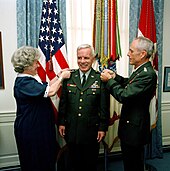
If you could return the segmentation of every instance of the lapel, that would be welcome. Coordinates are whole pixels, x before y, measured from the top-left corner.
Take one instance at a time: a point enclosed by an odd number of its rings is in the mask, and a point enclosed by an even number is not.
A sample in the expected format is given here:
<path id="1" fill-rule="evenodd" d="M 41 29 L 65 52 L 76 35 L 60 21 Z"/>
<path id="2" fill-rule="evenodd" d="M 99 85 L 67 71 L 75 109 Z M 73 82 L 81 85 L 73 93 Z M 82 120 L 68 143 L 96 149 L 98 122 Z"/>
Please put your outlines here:
<path id="1" fill-rule="evenodd" d="M 79 70 L 76 70 L 76 71 L 72 73 L 72 81 L 74 82 L 78 89 L 81 89 L 82 85 L 81 87 L 81 82 L 80 77 Z"/>
<path id="2" fill-rule="evenodd" d="M 134 82 L 133 81 L 136 77 L 137 76 L 143 71 L 147 71 L 147 68 L 151 66 L 152 66 L 150 61 L 146 63 L 140 67 L 134 72 L 133 72 L 129 78 L 128 82 L 130 83 Z"/>
<path id="3" fill-rule="evenodd" d="M 84 87 L 82 87 L 82 89 L 83 91 L 90 87 L 96 80 L 96 74 L 94 70 L 95 69 L 91 69 L 91 72 L 90 72 L 88 77 L 84 85 Z M 96 84 L 100 84 L 98 83 L 96 82 Z"/>
<path id="4" fill-rule="evenodd" d="M 89 88 L 96 80 L 96 74 L 94 70 L 95 69 L 91 69 L 91 72 L 90 72 L 88 77 L 84 85 L 84 87 L 82 87 L 81 82 L 79 71 L 80 70 L 77 70 L 73 73 L 71 74 L 73 74 L 72 79 L 75 84 L 76 84 L 77 88 L 81 90 L 82 91 L 83 91 Z"/>

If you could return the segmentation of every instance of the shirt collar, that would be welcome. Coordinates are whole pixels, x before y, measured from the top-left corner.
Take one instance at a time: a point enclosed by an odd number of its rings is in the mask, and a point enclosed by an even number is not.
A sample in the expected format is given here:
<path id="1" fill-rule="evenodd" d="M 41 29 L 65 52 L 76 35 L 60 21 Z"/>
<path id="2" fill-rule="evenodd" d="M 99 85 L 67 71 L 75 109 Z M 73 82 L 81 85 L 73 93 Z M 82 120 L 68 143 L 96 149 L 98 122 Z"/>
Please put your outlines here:
<path id="1" fill-rule="evenodd" d="M 29 74 L 18 73 L 17 76 L 18 77 L 30 77 L 35 79 L 40 83 L 42 84 L 42 82 L 39 76 L 37 75 L 33 76 Z"/>
<path id="2" fill-rule="evenodd" d="M 80 78 L 82 78 L 84 73 L 86 76 L 86 80 L 87 79 L 90 73 L 91 69 L 89 70 L 85 73 L 81 72 L 83 71 L 79 70 L 80 76 Z"/>
<path id="3" fill-rule="evenodd" d="M 135 69 L 132 70 L 132 73 L 136 71 L 137 70 L 146 63 L 148 62 L 145 62 L 139 66 Z"/>

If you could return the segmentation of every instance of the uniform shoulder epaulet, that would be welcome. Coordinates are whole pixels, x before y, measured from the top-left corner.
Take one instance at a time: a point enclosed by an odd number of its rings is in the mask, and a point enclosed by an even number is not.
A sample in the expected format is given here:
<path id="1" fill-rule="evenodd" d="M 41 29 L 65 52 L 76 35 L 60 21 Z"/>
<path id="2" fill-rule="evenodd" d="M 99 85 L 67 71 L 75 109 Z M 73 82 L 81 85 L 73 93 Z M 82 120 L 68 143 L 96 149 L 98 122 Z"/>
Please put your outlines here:
<path id="1" fill-rule="evenodd" d="M 97 70 L 95 70 L 96 74 L 100 74 L 101 73 Z"/>
<path id="2" fill-rule="evenodd" d="M 69 70 L 73 73 L 77 71 L 79 69 L 71 69 Z"/>

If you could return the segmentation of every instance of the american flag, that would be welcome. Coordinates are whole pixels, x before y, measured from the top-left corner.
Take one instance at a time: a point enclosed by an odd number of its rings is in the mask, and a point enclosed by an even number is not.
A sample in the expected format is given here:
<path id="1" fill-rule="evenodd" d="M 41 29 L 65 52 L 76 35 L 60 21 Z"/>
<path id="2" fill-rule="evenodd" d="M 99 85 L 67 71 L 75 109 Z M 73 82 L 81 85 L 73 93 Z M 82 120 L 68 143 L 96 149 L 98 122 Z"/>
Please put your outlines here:
<path id="1" fill-rule="evenodd" d="M 44 0 L 43 3 L 41 21 L 39 39 L 39 43 L 38 48 L 42 54 L 40 59 L 39 62 L 40 66 L 38 70 L 38 74 L 40 77 L 42 81 L 46 81 L 51 80 L 62 70 L 60 69 L 69 68 L 68 63 L 67 55 L 66 54 L 66 50 L 63 33 L 60 23 L 59 14 L 56 4 L 56 0 Z M 57 112 L 59 100 L 59 92 L 61 91 L 58 91 L 57 97 L 52 97 L 52 101 L 54 105 L 55 113 L 55 118 L 57 121 Z"/>

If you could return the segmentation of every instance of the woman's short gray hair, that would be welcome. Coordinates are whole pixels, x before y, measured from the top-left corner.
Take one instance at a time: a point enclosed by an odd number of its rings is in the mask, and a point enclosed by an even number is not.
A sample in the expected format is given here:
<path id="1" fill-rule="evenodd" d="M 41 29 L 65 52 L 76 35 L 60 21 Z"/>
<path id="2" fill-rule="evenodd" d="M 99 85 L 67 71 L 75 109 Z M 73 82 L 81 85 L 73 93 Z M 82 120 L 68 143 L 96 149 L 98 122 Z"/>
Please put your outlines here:
<path id="1" fill-rule="evenodd" d="M 24 69 L 30 66 L 32 66 L 32 65 L 34 61 L 39 59 L 41 54 L 40 53 L 38 49 L 30 46 L 23 46 L 21 47 L 15 51 L 13 55 L 12 54 L 11 62 L 13 65 L 15 71 L 19 73 L 21 73 L 25 70 Z"/>
<path id="2" fill-rule="evenodd" d="M 145 50 L 147 52 L 147 56 L 145 57 L 150 58 L 151 57 L 154 51 L 154 46 L 153 42 L 149 39 L 145 37 L 141 36 L 140 36 L 135 39 L 139 41 L 138 42 L 136 49 L 137 48 L 140 50 Z"/>
<path id="3" fill-rule="evenodd" d="M 81 49 L 83 49 L 90 48 L 91 50 L 91 54 L 94 58 L 95 55 L 95 52 L 93 47 L 91 45 L 87 44 L 82 44 L 77 47 L 77 51 Z"/>

